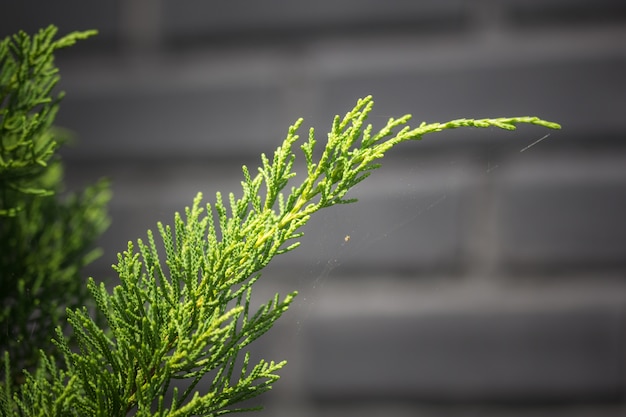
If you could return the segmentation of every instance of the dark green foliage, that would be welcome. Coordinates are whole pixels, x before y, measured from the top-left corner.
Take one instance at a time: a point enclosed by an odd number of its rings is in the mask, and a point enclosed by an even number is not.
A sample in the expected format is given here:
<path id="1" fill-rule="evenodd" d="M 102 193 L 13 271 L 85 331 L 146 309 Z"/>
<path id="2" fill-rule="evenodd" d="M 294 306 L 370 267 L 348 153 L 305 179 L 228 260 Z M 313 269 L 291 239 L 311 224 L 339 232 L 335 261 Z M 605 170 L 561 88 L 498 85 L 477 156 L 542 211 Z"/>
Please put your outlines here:
<path id="1" fill-rule="evenodd" d="M 3 303 L 0 312 L 0 352 L 7 350 L 15 369 L 34 368 L 38 360 L 40 349 L 51 349 L 51 337 L 56 327 L 64 322 L 65 308 L 84 305 L 89 297 L 84 282 L 80 275 L 81 268 L 97 257 L 99 252 L 93 249 L 94 241 L 107 226 L 106 205 L 110 195 L 107 183 L 103 181 L 80 192 L 60 197 L 62 190 L 62 166 L 55 152 L 62 138 L 53 124 L 62 95 L 52 93 L 59 78 L 53 55 L 55 50 L 71 45 L 77 40 L 90 36 L 94 32 L 74 33 L 55 40 L 56 28 L 50 27 L 31 37 L 23 32 L 0 42 L 0 294 Z M 16 374 L 18 382 L 22 380 L 21 371 Z"/>

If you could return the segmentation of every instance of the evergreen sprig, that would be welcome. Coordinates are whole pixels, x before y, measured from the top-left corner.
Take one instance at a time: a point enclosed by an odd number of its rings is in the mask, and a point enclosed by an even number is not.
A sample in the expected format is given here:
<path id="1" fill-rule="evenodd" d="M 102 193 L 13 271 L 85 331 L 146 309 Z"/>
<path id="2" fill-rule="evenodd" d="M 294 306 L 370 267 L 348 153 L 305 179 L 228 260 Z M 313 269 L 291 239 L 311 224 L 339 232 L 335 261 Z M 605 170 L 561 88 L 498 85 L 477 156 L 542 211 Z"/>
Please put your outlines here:
<path id="1" fill-rule="evenodd" d="M 556 129 L 561 126 L 535 117 L 484 119 L 461 119 L 443 123 L 423 123 L 417 128 L 408 127 L 409 115 L 391 120 L 378 132 L 365 123 L 373 105 L 372 97 L 365 97 L 344 118 L 336 117 L 320 156 L 316 157 L 317 143 L 313 128 L 301 147 L 306 163 L 306 174 L 301 184 L 287 188 L 295 176 L 293 146 L 297 140 L 302 118 L 289 128 L 285 142 L 275 150 L 272 160 L 263 154 L 258 172 L 253 177 L 247 167 L 243 167 L 242 196 L 216 194 L 215 202 L 201 207 L 202 195 L 198 194 L 183 216 L 175 214 L 173 227 L 158 224 L 159 243 L 152 232 L 148 231 L 147 239 L 129 243 L 126 251 L 119 255 L 115 268 L 122 282 L 111 291 L 90 278 L 88 287 L 110 327 L 106 330 L 99 328 L 85 309 L 68 310 L 68 318 L 78 341 L 79 350 L 73 350 L 61 331 L 57 332 L 56 342 L 65 359 L 66 369 L 57 369 L 43 356 L 41 369 L 33 375 L 27 373 L 27 381 L 21 393 L 0 392 L 0 404 L 6 404 L 5 409 L 28 417 L 47 409 L 46 415 L 122 416 L 130 414 L 138 416 L 215 416 L 248 409 L 238 404 L 267 391 L 278 378 L 277 371 L 286 363 L 261 361 L 251 366 L 248 345 L 266 332 L 287 309 L 295 296 L 294 292 L 281 299 L 278 294 L 255 311 L 251 311 L 252 290 L 262 270 L 275 256 L 296 248 L 302 235 L 301 228 L 316 211 L 329 206 L 353 202 L 346 194 L 379 166 L 379 160 L 397 144 L 411 140 L 419 140 L 426 134 L 461 127 L 496 127 L 512 131 L 520 122 Z M 187 380 L 187 388 L 181 390 L 173 383 L 177 380 Z M 172 398 L 166 401 L 168 391 Z"/>
<path id="2" fill-rule="evenodd" d="M 22 31 L 0 42 L 0 188 L 0 216 L 14 216 L 22 207 L 19 203 L 19 194 L 26 194 L 43 196 L 53 194 L 55 190 L 41 179 L 58 145 L 59 136 L 52 127 L 63 93 L 59 93 L 55 96 L 53 91 L 59 80 L 58 69 L 54 63 L 54 51 L 73 45 L 76 41 L 93 36 L 97 31 L 74 32 L 56 40 L 57 27 L 50 26 L 31 36 Z"/>
<path id="3" fill-rule="evenodd" d="M 16 371 L 14 384 L 24 379 L 20 369 L 34 369 L 39 359 L 39 349 L 50 350 L 50 337 L 56 327 L 64 322 L 65 308 L 82 306 L 89 301 L 89 294 L 80 270 L 101 253 L 93 248 L 95 241 L 108 225 L 106 208 L 110 195 L 108 184 L 104 180 L 77 193 L 68 193 L 63 196 L 62 165 L 56 151 L 64 139 L 60 130 L 55 128 L 54 122 L 63 93 L 54 91 L 59 79 L 58 70 L 54 63 L 54 52 L 92 35 L 96 31 L 76 32 L 57 39 L 57 29 L 52 25 L 31 36 L 22 32 L 0 41 L 0 300 L 0 351 L 8 351 Z"/>

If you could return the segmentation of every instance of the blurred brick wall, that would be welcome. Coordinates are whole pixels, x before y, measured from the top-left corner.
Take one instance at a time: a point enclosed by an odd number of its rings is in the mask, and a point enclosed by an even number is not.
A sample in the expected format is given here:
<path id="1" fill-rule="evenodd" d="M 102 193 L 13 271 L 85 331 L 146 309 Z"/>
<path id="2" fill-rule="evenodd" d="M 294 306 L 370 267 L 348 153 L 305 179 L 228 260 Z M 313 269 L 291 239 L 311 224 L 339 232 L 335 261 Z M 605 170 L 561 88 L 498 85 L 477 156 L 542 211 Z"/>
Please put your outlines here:
<path id="1" fill-rule="evenodd" d="M 58 122 L 76 132 L 80 141 L 65 152 L 69 182 L 74 188 L 105 174 L 113 180 L 112 227 L 102 240 L 107 254 L 88 272 L 101 280 L 113 277 L 109 266 L 128 240 L 140 237 L 159 220 L 169 222 L 174 211 L 190 204 L 195 192 L 238 191 L 241 165 L 257 166 L 260 152 L 271 153 L 284 137 L 287 127 L 299 116 L 323 138 L 334 114 L 347 112 L 358 98 L 372 93 L 376 102 L 370 121 L 379 127 L 389 117 L 412 112 L 416 123 L 466 117 L 537 115 L 563 124 L 562 132 L 522 126 L 517 132 L 458 130 L 402 146 L 384 159 L 382 168 L 354 191 L 358 204 L 332 208 L 312 219 L 299 250 L 276 260 L 265 275 L 258 299 L 298 289 L 301 295 L 283 321 L 255 346 L 260 357 L 290 360 L 277 387 L 263 398 L 268 416 L 616 416 L 624 414 L 626 269 L 626 4 L 608 0 L 359 1 L 351 0 L 278 2 L 137 0 L 90 3 L 75 0 L 58 3 L 30 0 L 3 5 L 2 35 L 55 23 L 63 32 L 97 27 L 101 35 L 59 54 L 66 97 Z"/>

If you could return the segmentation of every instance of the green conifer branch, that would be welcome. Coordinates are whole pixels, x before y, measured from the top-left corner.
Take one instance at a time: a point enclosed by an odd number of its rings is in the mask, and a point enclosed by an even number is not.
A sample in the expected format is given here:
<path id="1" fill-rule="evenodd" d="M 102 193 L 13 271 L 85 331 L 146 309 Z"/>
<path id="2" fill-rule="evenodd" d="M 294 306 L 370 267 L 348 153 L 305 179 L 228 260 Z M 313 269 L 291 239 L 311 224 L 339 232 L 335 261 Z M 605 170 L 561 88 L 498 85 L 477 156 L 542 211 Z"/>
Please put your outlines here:
<path id="1" fill-rule="evenodd" d="M 21 369 L 34 370 L 39 357 L 39 349 L 47 350 L 55 327 L 64 322 L 65 308 L 79 306 L 88 302 L 89 294 L 80 275 L 82 267 L 94 260 L 101 253 L 92 247 L 96 239 L 107 227 L 106 206 L 110 197 L 107 181 L 102 181 L 79 192 L 58 196 L 63 189 L 62 165 L 56 151 L 65 138 L 62 131 L 54 127 L 54 122 L 63 93 L 54 91 L 60 77 L 54 62 L 54 52 L 92 35 L 96 31 L 76 32 L 56 39 L 57 29 L 52 25 L 31 36 L 23 32 L 0 40 L 0 296 L 2 300 L 0 311 L 0 351 L 8 351 L 15 369 L 15 382 L 18 386 L 23 377 Z"/>
<path id="2" fill-rule="evenodd" d="M 356 201 L 345 196 L 351 189 L 370 175 L 390 149 L 403 142 L 422 139 L 423 135 L 461 127 L 515 129 L 518 124 L 534 124 L 553 129 L 561 128 L 558 124 L 531 117 L 484 119 L 460 119 L 442 123 L 423 123 L 414 129 L 408 126 L 410 115 L 390 119 L 377 133 L 366 121 L 373 107 L 372 97 L 366 97 L 342 118 L 335 117 L 327 140 L 318 157 L 314 129 L 309 130 L 308 139 L 300 146 L 306 163 L 306 174 L 302 181 L 288 188 L 295 180 L 293 145 L 298 141 L 302 118 L 289 128 L 286 138 L 270 158 L 263 154 L 255 176 L 244 165 L 241 196 L 216 194 L 214 203 L 202 205 L 203 194 L 198 194 L 183 216 L 176 212 L 172 226 L 157 223 L 158 238 L 149 230 L 145 241 L 130 242 L 114 267 L 121 283 L 111 290 L 89 278 L 87 288 L 108 326 L 102 329 L 86 308 L 67 308 L 67 321 L 74 331 L 75 348 L 59 326 L 54 341 L 64 361 L 64 367 L 58 366 L 53 358 L 41 352 L 39 366 L 33 374 L 25 370 L 25 382 L 18 388 L 7 375 L 0 393 L 0 410 L 4 415 L 167 416 L 213 416 L 255 409 L 242 407 L 241 403 L 270 390 L 285 362 L 262 361 L 250 364 L 249 345 L 267 332 L 288 308 L 296 295 L 295 291 L 281 298 L 278 294 L 256 309 L 250 308 L 253 290 L 263 268 L 276 256 L 296 248 L 302 235 L 301 229 L 315 212 L 327 207 Z M 23 140 L 41 119 L 11 116 L 6 110 L 2 115 L 1 132 L 11 132 L 0 150 L 0 172 L 18 172 L 16 176 L 7 176 L 5 181 L 16 193 L 46 193 L 46 187 L 33 186 L 22 180 L 31 174 L 30 165 L 11 162 L 15 158 L 46 166 L 52 145 L 49 137 L 38 144 L 26 145 Z M 53 102 L 34 94 L 29 100 L 43 107 Z M 43 34 L 34 44 L 52 46 L 51 36 Z M 56 46 L 67 46 L 85 34 L 57 41 Z M 4 215 L 21 210 L 17 205 L 3 205 Z M 4 371 L 9 376 L 9 356 L 5 354 Z M 185 380 L 187 388 L 178 389 L 177 380 Z M 0 80 L 14 80 L 2 71 Z M 31 44 L 17 38 L 22 48 Z M 48 68 L 36 60 L 35 68 Z M 48 83 L 41 90 L 49 93 Z"/>
<path id="3" fill-rule="evenodd" d="M 23 31 L 0 41 L 0 188 L 0 216 L 14 216 L 23 206 L 13 203 L 20 200 L 13 194 L 51 195 L 55 190 L 41 184 L 40 178 L 55 153 L 59 138 L 52 126 L 63 94 L 53 95 L 53 90 L 59 80 L 58 69 L 54 63 L 54 51 L 72 45 L 77 41 L 94 35 L 97 31 L 74 32 L 56 40 L 57 27 L 49 26 L 31 37 Z"/>
<path id="4" fill-rule="evenodd" d="M 88 288 L 110 326 L 106 331 L 97 326 L 85 309 L 68 310 L 68 319 L 78 340 L 79 352 L 73 351 L 59 329 L 56 341 L 65 358 L 67 370 L 59 371 L 45 363 L 50 379 L 28 377 L 25 399 L 16 398 L 17 407 L 25 415 L 31 415 L 31 405 L 38 401 L 49 406 L 51 400 L 27 393 L 40 391 L 40 384 L 51 384 L 49 391 L 64 401 L 54 403 L 53 407 L 63 407 L 71 397 L 71 409 L 82 415 L 151 415 L 156 406 L 156 415 L 182 416 L 199 415 L 213 416 L 244 410 L 235 406 L 268 390 L 278 378 L 277 371 L 286 363 L 261 361 L 253 366 L 249 364 L 248 345 L 266 332 L 287 309 L 295 296 L 296 291 L 281 299 L 278 294 L 253 313 L 249 310 L 253 287 L 260 276 L 260 271 L 277 255 L 298 247 L 302 227 L 312 214 L 325 207 L 355 201 L 345 197 L 349 190 L 368 176 L 388 150 L 400 143 L 420 139 L 427 134 L 460 127 L 496 127 L 512 131 L 520 123 L 535 124 L 554 129 L 561 126 L 533 117 L 485 119 L 461 119 L 443 123 L 422 124 L 413 130 L 407 124 L 411 116 L 392 119 L 376 134 L 365 122 L 373 106 L 372 97 L 365 97 L 344 118 L 336 117 L 319 160 L 315 156 L 316 141 L 313 128 L 302 148 L 306 163 L 306 178 L 285 195 L 284 191 L 295 175 L 293 165 L 296 157 L 292 150 L 302 120 L 298 120 L 289 130 L 284 142 L 274 153 L 272 160 L 262 154 L 258 174 L 253 178 L 244 165 L 241 198 L 229 193 L 228 202 L 217 192 L 215 203 L 201 207 L 202 194 L 198 194 L 183 216 L 175 214 L 173 227 L 157 224 L 165 257 L 163 261 L 153 233 L 149 231 L 146 241 L 129 242 L 127 250 L 118 256 L 117 270 L 121 283 L 110 292 L 90 278 Z M 189 387 L 181 393 L 174 387 L 172 403 L 165 404 L 165 394 L 176 379 L 189 380 Z M 204 379 L 210 388 L 200 393 L 198 386 Z M 238 365 L 237 358 L 243 358 L 243 365 Z"/>

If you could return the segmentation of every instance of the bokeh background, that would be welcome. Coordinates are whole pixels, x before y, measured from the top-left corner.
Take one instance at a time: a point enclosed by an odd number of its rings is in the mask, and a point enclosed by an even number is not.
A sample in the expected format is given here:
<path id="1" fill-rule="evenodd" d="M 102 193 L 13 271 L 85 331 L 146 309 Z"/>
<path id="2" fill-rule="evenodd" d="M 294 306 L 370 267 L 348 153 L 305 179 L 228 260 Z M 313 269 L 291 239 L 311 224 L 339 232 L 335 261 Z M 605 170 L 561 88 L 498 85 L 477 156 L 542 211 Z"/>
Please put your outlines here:
<path id="1" fill-rule="evenodd" d="M 86 274 L 115 283 L 112 268 L 117 253 L 160 220 L 167 223 L 201 190 L 210 201 L 217 190 L 238 192 L 242 165 L 258 166 L 260 152 L 272 153 L 296 118 L 305 117 L 303 136 L 312 125 L 323 140 L 334 115 L 348 112 L 358 98 L 372 93 L 376 103 L 370 122 L 379 127 L 391 116 L 413 113 L 414 122 L 532 114 L 562 123 L 562 132 L 524 126 L 516 132 L 461 130 L 432 136 L 392 151 L 383 161 L 383 167 L 353 192 L 358 204 L 331 208 L 310 220 L 300 249 L 278 259 L 266 272 L 257 292 L 259 300 L 298 289 L 301 293 L 293 307 L 268 335 L 253 345 L 255 357 L 289 361 L 273 391 L 262 398 L 265 416 L 575 416 L 624 416 L 626 337 L 626 3 L 618 0 L 385 0 L 250 1 L 232 0 L 134 0 L 98 2 L 7 1 L 2 7 L 0 33 L 3 37 L 20 29 L 32 32 L 53 22 L 64 32 L 97 28 L 101 34 L 58 54 L 65 98 L 58 121 L 76 134 L 76 143 L 64 152 L 69 187 L 77 188 L 104 175 L 113 180 L 112 226 L 101 241 L 106 253 Z"/>

